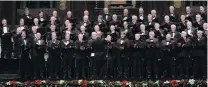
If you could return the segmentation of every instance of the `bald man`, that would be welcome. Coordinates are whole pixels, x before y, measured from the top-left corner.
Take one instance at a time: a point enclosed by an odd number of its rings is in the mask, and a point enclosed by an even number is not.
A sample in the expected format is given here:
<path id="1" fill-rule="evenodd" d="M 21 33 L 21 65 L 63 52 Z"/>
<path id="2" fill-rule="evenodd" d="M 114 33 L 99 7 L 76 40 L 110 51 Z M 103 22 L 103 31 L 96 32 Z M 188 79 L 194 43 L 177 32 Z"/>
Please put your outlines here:
<path id="1" fill-rule="evenodd" d="M 178 22 L 179 20 L 179 16 L 175 11 L 175 10 L 174 6 L 170 6 L 169 9 L 169 13 L 170 21 L 174 22 Z"/>
<path id="2" fill-rule="evenodd" d="M 107 22 L 108 25 L 109 21 L 111 21 L 111 17 L 112 19 L 110 12 L 109 14 L 109 9 L 108 8 L 104 8 L 103 11 L 103 15 L 102 16 L 104 21 Z"/>

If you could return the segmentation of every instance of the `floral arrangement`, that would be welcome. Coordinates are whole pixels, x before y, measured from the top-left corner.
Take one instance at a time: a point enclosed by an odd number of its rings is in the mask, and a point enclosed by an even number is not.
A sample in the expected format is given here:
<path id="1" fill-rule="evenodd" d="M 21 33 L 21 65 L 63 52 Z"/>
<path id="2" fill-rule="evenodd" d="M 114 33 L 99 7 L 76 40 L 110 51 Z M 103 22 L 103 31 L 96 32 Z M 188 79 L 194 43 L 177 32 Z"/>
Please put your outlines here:
<path id="1" fill-rule="evenodd" d="M 73 81 L 65 80 L 52 81 L 48 80 L 40 80 L 30 81 L 22 82 L 11 80 L 13 81 L 4 82 L 0 82 L 0 86 L 15 86 L 20 87 L 24 86 L 35 87 L 69 87 L 73 86 L 78 87 L 207 87 L 207 80 L 197 80 L 191 79 L 187 80 L 183 79 L 181 80 L 168 80 L 164 81 L 160 80 L 154 81 L 148 80 L 150 81 L 130 81 L 126 80 L 120 81 L 100 80 L 89 80 L 91 81 L 85 80 L 71 80 Z"/>

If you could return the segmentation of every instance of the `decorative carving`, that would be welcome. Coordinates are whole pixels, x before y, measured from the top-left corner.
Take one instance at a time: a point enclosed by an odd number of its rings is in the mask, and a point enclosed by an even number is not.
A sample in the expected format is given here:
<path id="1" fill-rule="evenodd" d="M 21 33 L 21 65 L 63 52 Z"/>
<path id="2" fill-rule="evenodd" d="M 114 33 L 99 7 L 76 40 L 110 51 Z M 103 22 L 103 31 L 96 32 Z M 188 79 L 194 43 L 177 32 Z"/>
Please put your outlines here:
<path id="1" fill-rule="evenodd" d="M 66 4 L 67 4 L 66 0 L 60 0 L 59 5 L 59 9 L 61 10 L 65 10 L 66 8 Z"/>
<path id="2" fill-rule="evenodd" d="M 181 0 L 174 0 L 174 7 L 176 8 L 180 8 L 181 6 Z"/>

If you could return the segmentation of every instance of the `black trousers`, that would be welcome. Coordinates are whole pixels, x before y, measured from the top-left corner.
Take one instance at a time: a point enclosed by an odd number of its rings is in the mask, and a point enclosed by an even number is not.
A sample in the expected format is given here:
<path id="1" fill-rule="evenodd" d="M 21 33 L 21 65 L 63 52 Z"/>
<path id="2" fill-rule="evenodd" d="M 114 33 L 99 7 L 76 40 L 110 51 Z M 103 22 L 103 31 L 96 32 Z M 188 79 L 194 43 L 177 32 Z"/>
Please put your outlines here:
<path id="1" fill-rule="evenodd" d="M 94 70 L 93 69 L 94 72 L 93 73 L 96 77 L 101 78 L 105 75 L 106 75 L 108 74 L 104 72 L 108 70 L 104 70 L 106 69 L 106 64 L 107 60 L 103 59 L 95 59 Z"/>
<path id="2" fill-rule="evenodd" d="M 128 73 L 128 68 L 129 58 L 127 56 L 123 57 L 125 56 L 120 56 L 119 60 L 118 58 L 119 63 L 118 61 L 119 65 L 118 63 L 119 69 L 119 71 L 122 76 L 128 76 L 129 72 Z"/>
<path id="3" fill-rule="evenodd" d="M 75 60 L 73 56 L 71 55 L 66 54 L 66 56 L 65 54 L 62 61 L 63 67 L 63 72 L 64 78 L 66 76 L 70 77 L 74 77 L 74 74 L 73 76 L 74 73 L 72 73 L 74 69 Z"/>
<path id="4" fill-rule="evenodd" d="M 76 59 L 76 76 L 79 77 L 84 77 L 85 75 L 85 60 L 83 59 Z"/>
<path id="5" fill-rule="evenodd" d="M 42 55 L 34 56 L 32 57 L 33 61 L 34 73 L 34 75 L 38 77 L 41 76 L 42 78 L 43 74 L 43 73 L 45 69 L 45 63 L 44 54 L 40 54 Z"/>
<path id="6" fill-rule="evenodd" d="M 159 64 L 158 60 L 158 56 L 156 52 L 154 51 L 150 51 L 152 52 L 148 52 L 145 57 L 146 64 L 146 68 L 148 77 L 154 76 L 158 75 L 158 64 Z"/>
<path id="7" fill-rule="evenodd" d="M 60 68 L 61 60 L 59 55 L 49 55 L 48 64 L 48 72 L 50 77 L 57 77 L 61 76 L 58 74 L 60 74 L 59 71 L 60 73 Z"/>
<path id="8" fill-rule="evenodd" d="M 13 47 L 11 42 L 4 42 L 4 40 L 2 40 L 1 43 L 1 51 L 2 49 L 1 54 L 1 58 L 11 58 L 12 47 Z"/>
<path id="9" fill-rule="evenodd" d="M 20 60 L 20 75 L 21 79 L 30 79 L 32 76 L 32 62 L 30 58 L 29 57 L 29 53 L 23 53 Z M 27 78 L 24 77 L 27 75 Z"/>
<path id="10" fill-rule="evenodd" d="M 174 69 L 174 68 L 173 64 L 174 66 L 173 62 L 174 64 L 173 53 L 170 51 L 162 51 L 163 56 L 161 56 L 161 63 L 159 63 L 159 72 L 160 74 L 158 75 L 166 77 L 171 77 L 173 75 Z"/>
<path id="11" fill-rule="evenodd" d="M 193 76 L 194 76 L 198 78 L 201 78 L 206 77 L 207 73 L 207 61 L 206 57 L 202 55 L 197 55 L 199 56 L 194 56 L 192 57 L 193 61 L 192 59 L 193 66 L 192 70 L 193 69 L 192 77 Z"/>
<path id="12" fill-rule="evenodd" d="M 176 71 L 177 76 L 179 76 L 183 77 L 184 75 L 188 76 L 189 74 L 189 70 L 190 66 L 189 68 L 191 59 L 187 56 L 179 56 L 176 60 L 176 66 L 177 64 Z"/>
<path id="13" fill-rule="evenodd" d="M 131 64 L 130 62 L 130 70 L 131 68 L 130 72 L 131 70 L 130 74 L 131 72 L 131 77 L 138 78 L 142 78 L 143 74 L 143 72 L 144 68 L 143 70 L 144 65 L 143 64 L 143 60 L 141 56 L 135 56 L 130 59 Z"/>

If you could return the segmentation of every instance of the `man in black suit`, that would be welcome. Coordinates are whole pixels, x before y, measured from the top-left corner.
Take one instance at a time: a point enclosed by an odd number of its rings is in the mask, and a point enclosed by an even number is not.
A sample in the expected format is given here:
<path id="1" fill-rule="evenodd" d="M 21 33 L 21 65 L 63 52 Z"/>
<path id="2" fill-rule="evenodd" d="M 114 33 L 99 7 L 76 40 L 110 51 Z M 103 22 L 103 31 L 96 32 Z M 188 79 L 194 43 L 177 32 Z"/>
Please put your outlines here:
<path id="1" fill-rule="evenodd" d="M 132 19 L 130 23 L 129 22 L 129 27 L 132 32 L 133 35 L 139 32 L 139 29 L 140 23 L 137 22 L 137 20 L 138 20 L 136 15 L 132 15 Z"/>
<path id="2" fill-rule="evenodd" d="M 166 39 L 162 40 L 161 43 L 160 47 L 162 52 L 161 62 L 159 66 L 159 70 L 161 75 L 161 78 L 170 77 L 172 76 L 174 79 L 174 71 L 173 64 L 174 58 L 173 60 L 174 55 L 174 51 L 176 44 L 176 42 L 175 41 L 171 39 L 171 34 L 167 34 L 166 37 Z"/>
<path id="3" fill-rule="evenodd" d="M 31 14 L 30 13 L 29 9 L 27 8 L 25 8 L 23 16 L 22 14 L 20 18 L 23 18 L 25 20 L 25 24 L 28 26 L 31 26 L 32 24 L 32 20 L 33 18 Z"/>
<path id="4" fill-rule="evenodd" d="M 171 28 L 171 31 L 167 34 L 170 34 L 172 39 L 176 40 L 180 38 L 180 32 L 176 31 L 176 25 L 174 24 L 172 24 L 170 28 Z"/>
<path id="5" fill-rule="evenodd" d="M 131 21 L 131 17 L 128 11 L 128 9 L 124 9 L 123 12 L 121 19 L 122 17 L 121 21 L 122 19 L 122 23 L 126 21 L 126 22 L 130 22 Z"/>
<path id="6" fill-rule="evenodd" d="M 90 33 L 93 31 L 91 27 L 92 27 L 91 22 L 89 20 L 89 16 L 85 15 L 84 17 L 83 15 L 83 21 L 80 22 L 80 26 L 83 25 L 85 26 L 87 32 Z"/>
<path id="7" fill-rule="evenodd" d="M 205 20 L 202 20 L 202 18 L 200 14 L 198 14 L 194 17 L 197 19 L 193 22 L 193 26 L 196 28 L 199 28 L 196 30 L 203 30 L 203 25 L 205 22 Z"/>
<path id="8" fill-rule="evenodd" d="M 47 25 L 48 19 L 46 15 L 45 15 L 43 11 L 40 10 L 39 13 L 38 17 L 37 17 L 39 21 L 39 24 L 43 27 L 45 27 Z"/>
<path id="9" fill-rule="evenodd" d="M 61 62 L 60 53 L 61 55 L 60 45 L 60 41 L 58 40 L 57 39 L 56 33 L 54 32 L 51 34 L 52 40 L 49 40 L 47 44 L 47 49 L 49 53 L 48 63 L 49 69 L 48 68 L 49 76 L 48 78 L 50 79 L 54 77 L 57 79 L 59 78 L 60 66 Z"/>
<path id="10" fill-rule="evenodd" d="M 151 10 L 152 20 L 154 22 L 159 23 L 159 21 L 160 23 L 159 18 L 156 13 L 156 10 Z"/>
<path id="11" fill-rule="evenodd" d="M 149 32 L 153 30 L 154 28 L 154 23 L 155 23 L 152 19 L 152 15 L 150 14 L 148 14 L 147 19 L 148 20 L 144 23 L 146 27 L 146 30 Z"/>
<path id="12" fill-rule="evenodd" d="M 165 30 L 160 29 L 160 27 L 159 23 L 155 23 L 154 29 L 155 37 L 156 39 L 157 37 L 160 42 L 163 38 L 164 40 L 164 38 L 166 34 L 164 31 Z"/>
<path id="13" fill-rule="evenodd" d="M 138 21 L 140 23 L 144 23 L 146 20 L 146 14 L 145 16 L 144 11 L 142 7 L 139 8 Z"/>
<path id="14" fill-rule="evenodd" d="M 146 54 L 145 58 L 147 66 L 146 69 L 147 67 L 147 78 L 151 78 L 154 73 L 155 78 L 158 78 L 158 74 L 159 74 L 158 70 L 158 66 L 159 62 L 158 64 L 159 52 L 159 48 L 158 50 L 159 46 L 159 42 L 157 38 L 155 38 L 155 35 L 153 31 L 149 32 L 149 39 L 146 40 L 146 48 L 147 46 Z"/>
<path id="15" fill-rule="evenodd" d="M 189 6 L 187 6 L 186 9 L 186 13 L 184 14 L 186 18 L 186 20 L 188 20 L 192 22 L 194 21 L 194 15 L 191 11 L 191 7 Z"/>
<path id="16" fill-rule="evenodd" d="M 32 57 L 34 69 L 34 79 L 38 79 L 37 78 L 41 79 L 45 78 L 43 76 L 43 74 L 45 67 L 44 63 L 45 59 L 44 60 L 45 47 L 46 49 L 45 45 L 45 41 L 41 38 L 41 34 L 39 33 L 37 33 L 36 37 L 33 41 L 32 49 L 31 53 L 32 51 Z"/>
<path id="17" fill-rule="evenodd" d="M 104 22 L 105 21 L 107 25 L 109 25 L 109 21 L 110 22 L 112 18 L 110 13 L 109 12 L 108 8 L 104 8 L 103 11 L 103 16 L 102 14 L 103 18 Z"/>
<path id="18" fill-rule="evenodd" d="M 12 33 L 11 35 L 11 30 L 7 24 L 7 20 L 6 19 L 2 19 L 2 24 L 0 28 L 1 43 L 1 50 L 2 50 L 1 54 L 1 58 L 11 58 L 11 53 L 13 44 L 12 46 L 12 43 L 11 39 Z"/>
<path id="19" fill-rule="evenodd" d="M 170 28 L 171 24 L 172 24 L 174 23 L 170 21 L 170 17 L 167 15 L 165 15 L 163 23 L 161 24 L 161 28 L 166 32 L 164 33 L 170 32 Z"/>
<path id="20" fill-rule="evenodd" d="M 113 14 L 112 17 L 112 19 L 109 24 L 112 25 L 113 25 L 117 28 L 115 30 L 118 32 L 120 32 L 121 22 L 122 21 L 118 20 L 118 16 L 115 14 Z"/>
<path id="21" fill-rule="evenodd" d="M 129 56 L 130 52 L 128 51 L 130 51 L 129 46 L 129 41 L 126 37 L 126 33 L 125 32 L 121 32 L 120 39 L 117 40 L 117 43 L 119 51 L 119 56 L 118 60 L 117 60 L 119 64 L 118 63 L 119 69 L 119 77 L 121 77 L 121 76 L 125 78 L 128 78 L 128 73 L 129 75 L 128 70 Z"/>
<path id="22" fill-rule="evenodd" d="M 84 79 L 87 77 L 85 77 L 86 75 L 86 71 L 85 71 L 87 67 L 85 66 L 87 62 L 86 61 L 87 55 L 86 50 L 87 52 L 87 41 L 84 40 L 83 38 L 84 38 L 83 34 L 79 33 L 81 34 L 78 34 L 78 38 L 75 42 L 75 52 L 76 66 L 76 79 L 80 79 L 80 77 Z"/>
<path id="23" fill-rule="evenodd" d="M 206 12 L 204 7 L 202 6 L 200 6 L 200 14 L 202 18 L 203 21 L 204 19 L 206 23 L 207 21 L 207 12 Z"/>
<path id="24" fill-rule="evenodd" d="M 97 76 L 95 78 L 99 77 L 97 78 L 103 78 L 103 76 L 106 76 L 106 73 L 102 73 L 107 70 L 103 70 L 106 68 L 104 68 L 106 63 L 105 54 L 105 48 L 106 40 L 100 36 L 102 36 L 102 33 L 101 32 L 97 32 L 96 36 L 97 34 L 97 39 L 92 42 L 92 46 L 93 52 L 91 55 L 94 55 L 95 60 L 95 64 L 94 66 L 95 72 L 93 73 Z"/>
<path id="25" fill-rule="evenodd" d="M 206 68 L 205 64 L 206 66 L 206 60 L 205 62 L 206 58 L 206 52 L 205 54 L 204 49 L 208 48 L 205 46 L 207 45 L 206 42 L 206 38 L 202 36 L 203 34 L 204 33 L 200 30 L 198 31 L 197 32 L 197 36 L 192 39 L 192 50 L 191 50 L 192 52 L 190 53 L 192 57 L 191 57 L 193 62 L 193 66 L 192 70 L 193 68 L 193 73 L 191 74 L 192 76 L 190 77 L 195 78 L 195 77 L 199 78 L 205 78 L 206 76 Z"/>
<path id="26" fill-rule="evenodd" d="M 185 33 L 186 32 L 188 37 L 190 38 L 191 37 L 196 36 L 197 29 L 193 27 L 191 22 L 189 20 L 187 23 L 187 29 L 185 29 Z"/>
<path id="27" fill-rule="evenodd" d="M 22 18 L 20 18 L 19 23 L 20 24 L 15 27 L 22 29 L 20 30 L 24 30 L 23 29 L 27 30 L 28 33 L 29 31 L 28 27 L 25 23 L 25 20 Z"/>
<path id="28" fill-rule="evenodd" d="M 170 21 L 174 22 L 178 22 L 179 20 L 179 15 L 175 12 L 174 7 L 175 6 L 170 6 L 169 9 L 169 13 Z"/>

